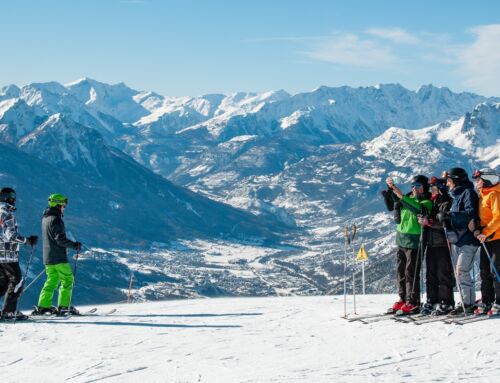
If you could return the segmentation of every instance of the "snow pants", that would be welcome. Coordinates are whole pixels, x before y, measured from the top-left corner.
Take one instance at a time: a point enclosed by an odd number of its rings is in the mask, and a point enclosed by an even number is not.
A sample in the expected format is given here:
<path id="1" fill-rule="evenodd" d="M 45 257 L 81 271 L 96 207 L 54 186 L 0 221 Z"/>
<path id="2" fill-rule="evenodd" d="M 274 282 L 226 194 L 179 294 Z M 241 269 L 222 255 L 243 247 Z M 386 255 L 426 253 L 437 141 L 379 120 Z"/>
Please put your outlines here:
<path id="1" fill-rule="evenodd" d="M 38 307 L 43 308 L 49 308 L 52 306 L 52 302 L 55 289 L 60 285 L 58 296 L 58 306 L 67 307 L 70 305 L 72 290 L 74 281 L 74 277 L 69 263 L 61 263 L 54 265 L 46 265 L 45 268 L 47 279 L 41 291 L 38 303 Z"/>
<path id="2" fill-rule="evenodd" d="M 397 274 L 398 292 L 401 299 L 402 300 L 408 303 L 415 304 L 420 304 L 420 278 L 421 260 L 419 256 L 419 249 L 414 249 L 398 247 L 396 263 Z"/>
<path id="3" fill-rule="evenodd" d="M 473 266 L 475 256 L 479 247 L 472 245 L 466 245 L 459 247 L 455 245 L 452 245 L 452 252 L 454 265 L 458 279 L 457 283 L 462 295 L 464 305 L 473 305 L 475 302 L 475 290 L 474 281 L 472 280 L 471 273 Z"/>
<path id="4" fill-rule="evenodd" d="M 4 300 L 3 311 L 4 313 L 17 311 L 17 305 L 18 299 L 23 290 L 23 285 L 22 272 L 18 262 L 13 262 L 9 263 L 0 263 L 0 297 L 5 295 Z"/>
<path id="5" fill-rule="evenodd" d="M 488 259 L 483 247 L 481 245 L 480 256 L 480 268 L 481 284 L 482 302 L 489 304 L 495 303 L 500 304 L 500 283 L 497 279 L 496 275 L 492 269 L 492 265 Z M 488 251 L 494 262 L 496 269 L 500 274 L 500 240 L 496 240 L 489 242 L 485 242 Z"/>
<path id="6" fill-rule="evenodd" d="M 446 247 L 428 247 L 426 258 L 426 281 L 427 301 L 433 304 L 439 303 L 443 303 L 454 306 L 453 285 L 454 287 L 454 274 L 449 249 Z"/>

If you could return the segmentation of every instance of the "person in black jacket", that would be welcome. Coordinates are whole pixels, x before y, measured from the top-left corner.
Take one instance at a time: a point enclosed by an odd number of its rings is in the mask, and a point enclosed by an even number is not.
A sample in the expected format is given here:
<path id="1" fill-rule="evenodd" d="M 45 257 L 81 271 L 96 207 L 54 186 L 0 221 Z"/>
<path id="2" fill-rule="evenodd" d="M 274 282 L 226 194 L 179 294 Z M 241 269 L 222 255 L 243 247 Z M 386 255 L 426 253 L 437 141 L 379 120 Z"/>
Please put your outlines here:
<path id="1" fill-rule="evenodd" d="M 0 190 L 0 225 L 1 229 L 0 246 L 0 297 L 5 295 L 3 308 L 0 313 L 0 318 L 8 320 L 10 319 L 21 320 L 27 319 L 27 316 L 16 310 L 18 299 L 23 290 L 23 279 L 21 269 L 19 263 L 19 246 L 22 244 L 27 244 L 33 247 L 37 244 L 38 236 L 22 237 L 17 230 L 17 223 L 14 215 L 16 200 L 16 193 L 14 189 L 9 187 L 5 187 Z"/>
<path id="2" fill-rule="evenodd" d="M 64 223 L 62 219 L 64 211 L 68 202 L 67 198 L 61 194 L 52 194 L 48 200 L 49 206 L 44 212 L 42 222 L 43 258 L 47 279 L 41 291 L 39 298 L 38 305 L 33 312 L 33 315 L 56 314 L 60 315 L 75 314 L 79 313 L 74 307 L 70 307 L 74 278 L 67 256 L 67 248 L 74 249 L 79 252 L 81 248 L 81 243 L 70 240 L 66 236 Z M 52 303 L 54 292 L 60 283 L 57 309 L 52 307 Z"/>
<path id="3" fill-rule="evenodd" d="M 463 315 L 465 309 L 465 314 L 473 314 L 475 307 L 475 287 L 471 275 L 474 260 L 479 248 L 479 242 L 469 228 L 478 221 L 479 213 L 479 199 L 472 183 L 469 179 L 466 171 L 461 168 L 452 168 L 446 172 L 447 185 L 453 200 L 449 214 L 440 215 L 444 218 L 447 238 L 451 245 L 451 249 L 457 281 L 463 302 L 450 312 L 450 315 Z"/>
<path id="4" fill-rule="evenodd" d="M 426 281 L 427 301 L 424 305 L 421 311 L 423 314 L 442 315 L 448 314 L 454 307 L 454 300 L 453 289 L 454 283 L 453 270 L 449 248 L 442 223 L 437 220 L 437 216 L 440 212 L 444 213 L 449 211 L 452 200 L 448 193 L 445 179 L 441 179 L 436 177 L 432 177 L 429 183 L 431 187 L 431 199 L 433 203 L 433 207 L 429 217 L 419 217 L 419 223 L 425 227 L 424 233 L 426 248 Z"/>

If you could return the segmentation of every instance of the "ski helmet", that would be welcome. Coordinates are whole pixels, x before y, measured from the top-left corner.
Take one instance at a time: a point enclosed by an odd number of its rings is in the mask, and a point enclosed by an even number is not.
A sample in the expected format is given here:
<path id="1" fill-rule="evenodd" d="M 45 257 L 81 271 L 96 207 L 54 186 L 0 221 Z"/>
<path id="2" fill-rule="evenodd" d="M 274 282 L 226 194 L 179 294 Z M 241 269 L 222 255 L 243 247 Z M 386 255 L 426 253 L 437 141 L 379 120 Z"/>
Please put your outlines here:
<path id="1" fill-rule="evenodd" d="M 457 184 L 463 183 L 467 181 L 468 179 L 468 175 L 466 171 L 462 168 L 453 168 L 449 169 L 446 173 L 446 178 L 450 178 Z"/>
<path id="2" fill-rule="evenodd" d="M 414 186 L 418 187 L 423 186 L 425 192 L 427 192 L 429 187 L 428 183 L 428 179 L 426 176 L 422 175 L 417 175 L 412 178 L 412 186 Z"/>
<path id="3" fill-rule="evenodd" d="M 435 176 L 433 176 L 429 182 L 430 187 L 431 186 L 435 186 L 440 190 L 447 190 L 446 181 L 446 179 L 444 178 L 439 178 Z"/>
<path id="4" fill-rule="evenodd" d="M 486 188 L 494 186 L 500 182 L 500 177 L 499 175 L 494 169 L 490 168 L 483 168 L 479 170 L 475 170 L 473 174 L 473 178 L 476 179 L 480 178 L 483 180 L 483 184 Z"/>
<path id="5" fill-rule="evenodd" d="M 68 203 L 68 198 L 61 194 L 57 193 L 53 194 L 51 194 L 48 199 L 48 203 L 49 207 L 66 206 Z"/>
<path id="6" fill-rule="evenodd" d="M 16 193 L 14 189 L 9 187 L 5 187 L 0 190 L 0 202 L 4 202 L 9 204 L 11 205 L 15 205 L 16 199 Z"/>

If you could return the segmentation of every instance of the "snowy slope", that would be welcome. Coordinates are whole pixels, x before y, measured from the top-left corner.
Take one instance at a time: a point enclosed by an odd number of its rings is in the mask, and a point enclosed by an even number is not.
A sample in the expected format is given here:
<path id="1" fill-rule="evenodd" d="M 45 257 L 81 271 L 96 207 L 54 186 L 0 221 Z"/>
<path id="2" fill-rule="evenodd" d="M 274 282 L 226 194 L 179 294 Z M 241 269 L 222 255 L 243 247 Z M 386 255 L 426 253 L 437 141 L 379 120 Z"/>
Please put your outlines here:
<path id="1" fill-rule="evenodd" d="M 99 307 L 99 313 L 115 306 L 119 310 L 111 316 L 46 320 L 36 323 L 0 324 L 0 378 L 3 383 L 30 381 L 55 383 L 62 382 L 173 382 L 177 383 L 204 382 L 227 383 L 246 382 L 395 382 L 464 381 L 496 382 L 500 377 L 499 357 L 500 351 L 497 319 L 462 326 L 434 323 L 419 326 L 394 322 L 389 320 L 371 324 L 350 323 L 340 318 L 343 313 L 342 296 L 328 297 L 252 298 L 189 300 Z M 368 296 L 358 297 L 358 313 L 379 312 L 392 302 L 393 296 Z"/>

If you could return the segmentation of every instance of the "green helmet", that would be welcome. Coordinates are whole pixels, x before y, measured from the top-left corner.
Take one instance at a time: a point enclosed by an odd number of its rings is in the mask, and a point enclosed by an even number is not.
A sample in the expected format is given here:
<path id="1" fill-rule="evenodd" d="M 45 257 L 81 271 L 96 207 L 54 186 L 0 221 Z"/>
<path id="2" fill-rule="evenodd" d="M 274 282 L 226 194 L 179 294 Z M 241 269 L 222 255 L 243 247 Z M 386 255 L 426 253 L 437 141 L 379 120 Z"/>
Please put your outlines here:
<path id="1" fill-rule="evenodd" d="M 50 195 L 48 199 L 48 203 L 49 207 L 66 206 L 68 202 L 68 198 L 61 194 L 57 193 Z"/>

